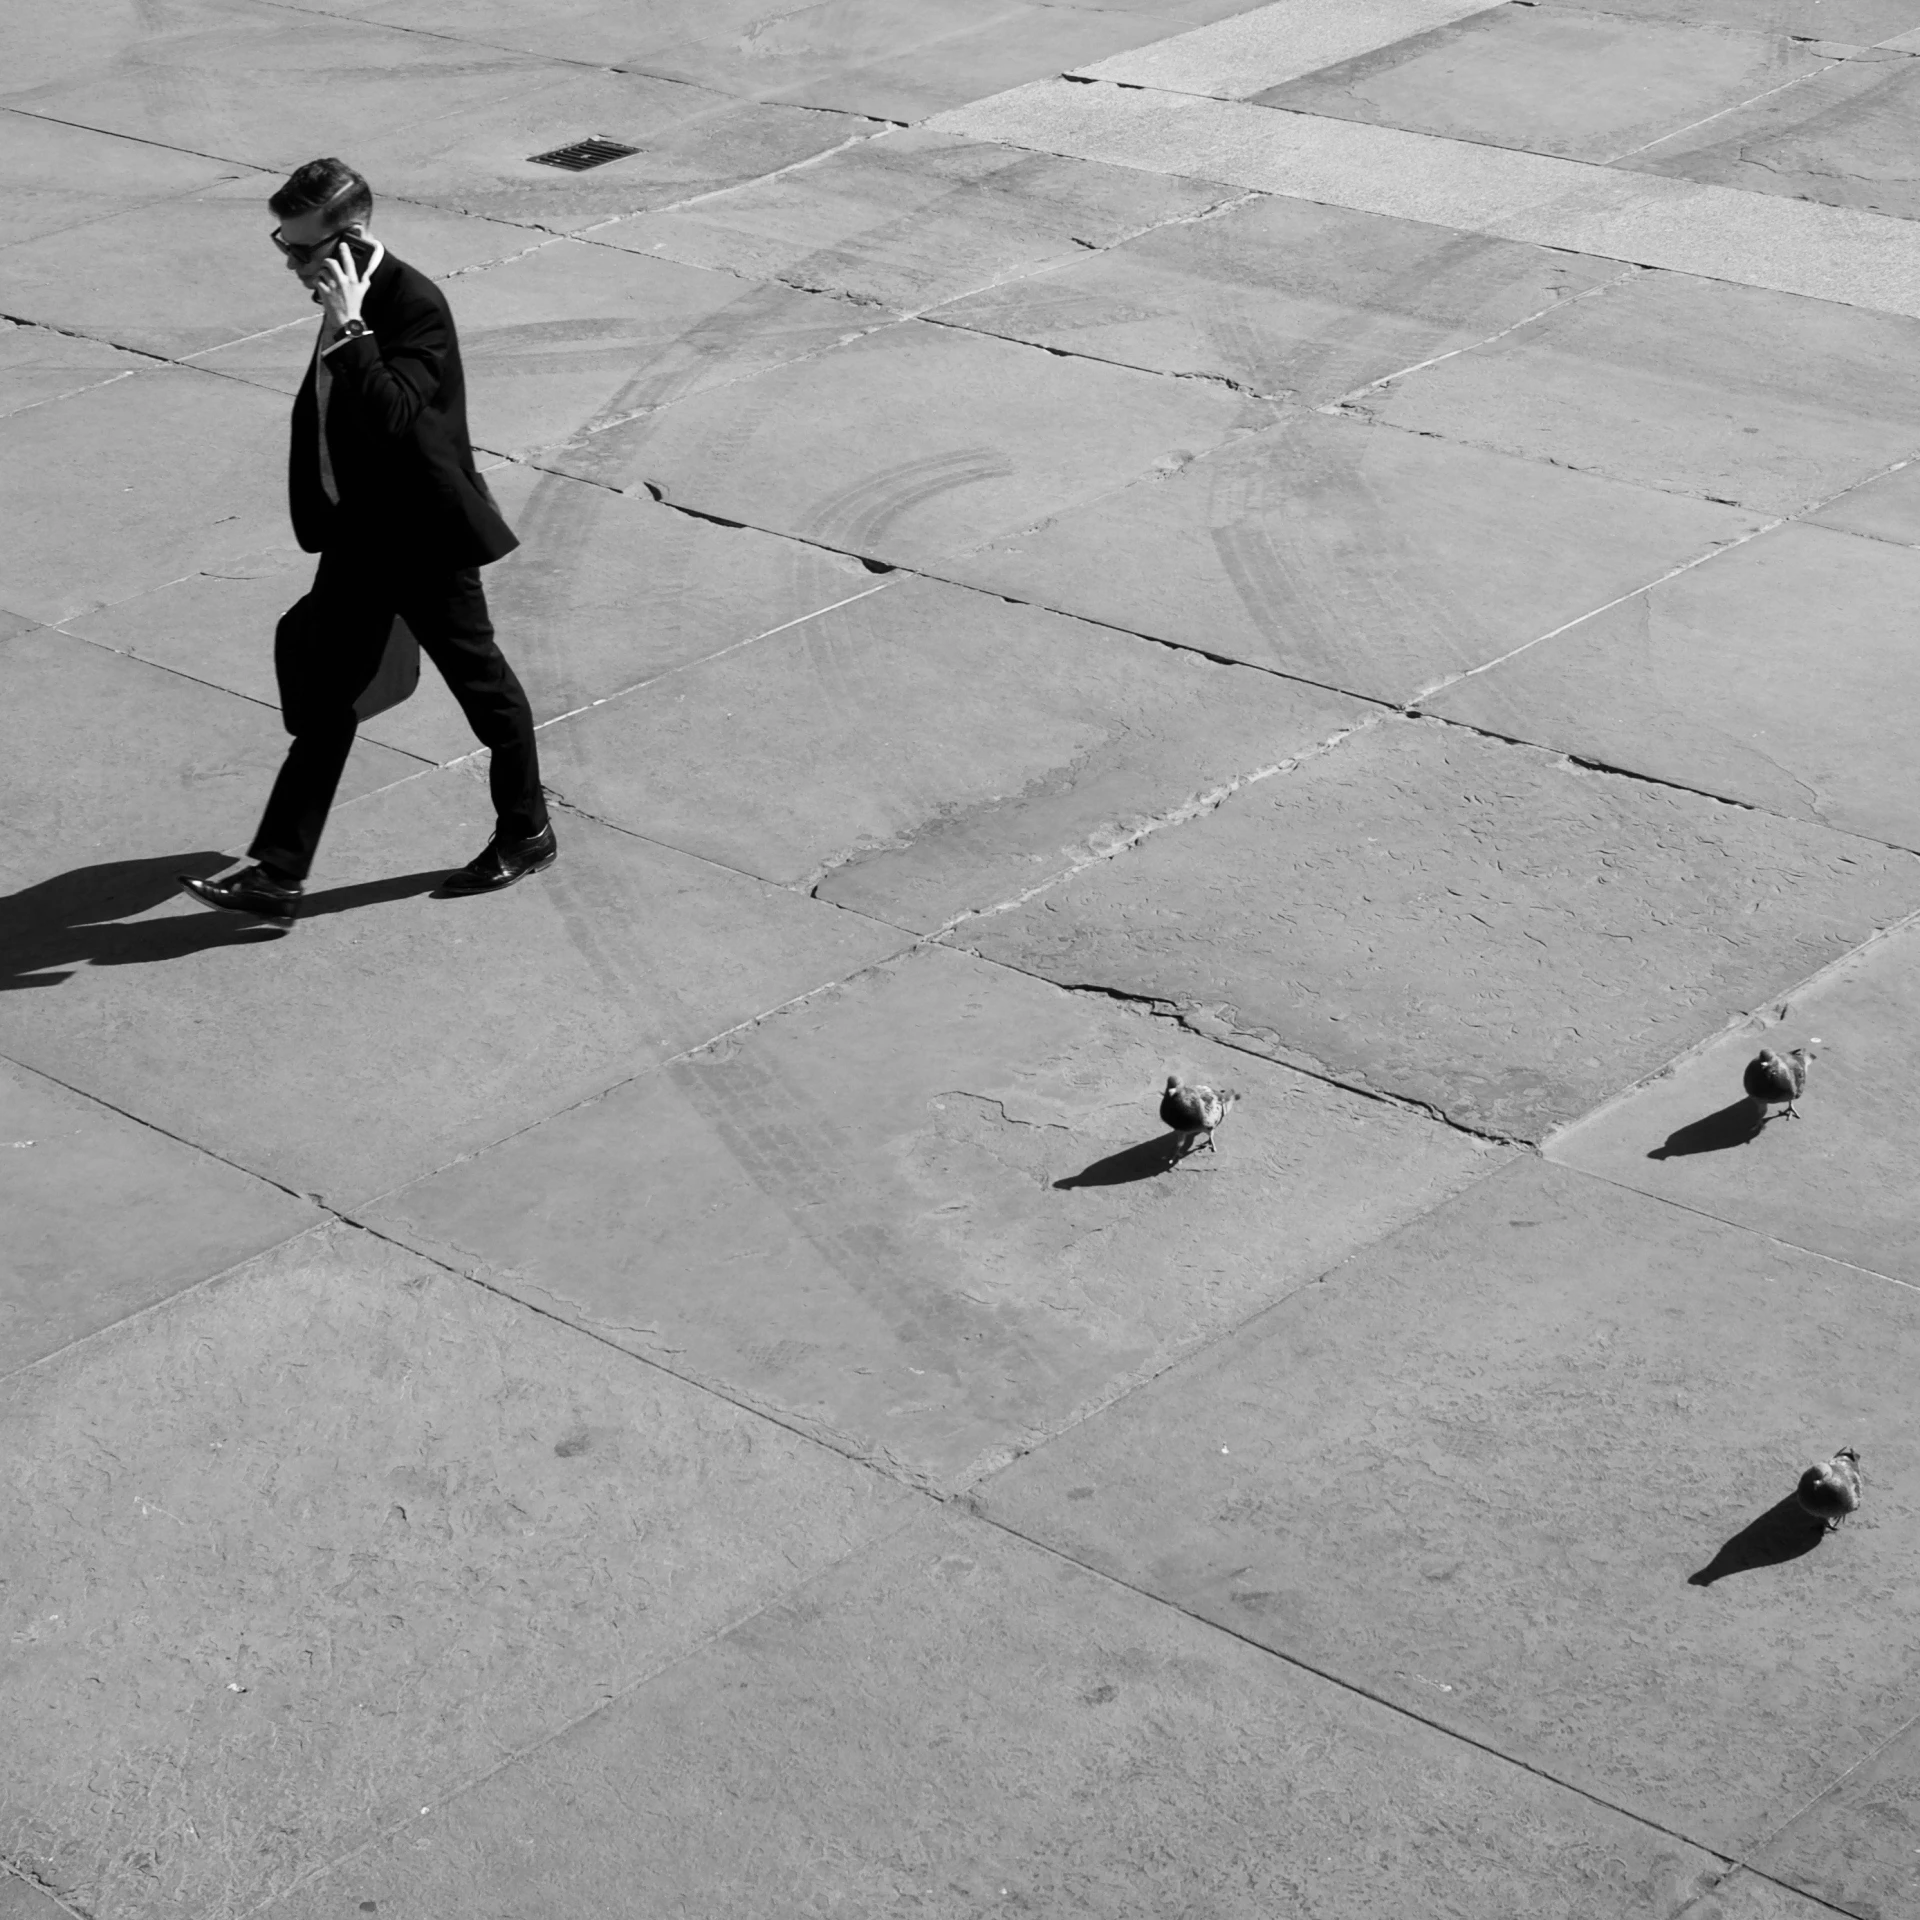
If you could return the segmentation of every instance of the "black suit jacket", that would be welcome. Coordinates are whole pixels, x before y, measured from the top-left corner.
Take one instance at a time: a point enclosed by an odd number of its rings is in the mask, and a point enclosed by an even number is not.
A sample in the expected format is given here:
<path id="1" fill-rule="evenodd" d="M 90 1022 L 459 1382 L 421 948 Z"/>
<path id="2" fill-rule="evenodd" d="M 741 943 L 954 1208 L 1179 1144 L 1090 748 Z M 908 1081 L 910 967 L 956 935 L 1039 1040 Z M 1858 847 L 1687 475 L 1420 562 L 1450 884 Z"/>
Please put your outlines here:
<path id="1" fill-rule="evenodd" d="M 475 470 L 467 425 L 463 369 L 452 316 L 442 292 L 419 271 L 387 254 L 373 273 L 361 310 L 370 333 L 340 345 L 326 357 L 331 378 L 326 437 L 340 504 L 329 502 L 320 477 L 315 371 L 311 363 L 293 406 L 289 503 L 297 540 L 310 553 L 344 546 L 365 553 L 370 562 L 425 569 L 466 569 L 496 561 L 518 545 Z"/>

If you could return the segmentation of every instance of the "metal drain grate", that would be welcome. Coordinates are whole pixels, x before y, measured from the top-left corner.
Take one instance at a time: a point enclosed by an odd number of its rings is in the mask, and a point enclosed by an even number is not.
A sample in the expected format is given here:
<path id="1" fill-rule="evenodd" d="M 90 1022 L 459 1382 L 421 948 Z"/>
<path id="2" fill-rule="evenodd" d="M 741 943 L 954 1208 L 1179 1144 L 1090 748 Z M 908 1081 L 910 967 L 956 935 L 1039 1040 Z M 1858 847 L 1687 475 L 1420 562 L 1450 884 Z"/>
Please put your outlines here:
<path id="1" fill-rule="evenodd" d="M 531 162 L 572 171 L 584 171 L 636 153 L 639 149 L 602 136 L 591 136 L 562 147 L 528 157 Z"/>

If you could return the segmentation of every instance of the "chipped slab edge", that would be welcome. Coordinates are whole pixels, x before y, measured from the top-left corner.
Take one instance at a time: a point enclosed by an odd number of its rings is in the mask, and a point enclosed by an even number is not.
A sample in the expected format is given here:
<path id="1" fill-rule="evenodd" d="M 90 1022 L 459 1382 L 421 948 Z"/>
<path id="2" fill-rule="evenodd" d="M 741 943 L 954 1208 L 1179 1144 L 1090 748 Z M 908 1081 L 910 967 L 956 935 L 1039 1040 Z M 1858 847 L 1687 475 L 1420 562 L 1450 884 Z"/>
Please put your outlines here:
<path id="1" fill-rule="evenodd" d="M 929 119 L 926 128 L 1082 160 L 1221 181 L 1229 185 L 1909 317 L 1920 317 L 1920 222 L 1429 135 L 1183 93 L 1058 79 L 1029 84 Z"/>

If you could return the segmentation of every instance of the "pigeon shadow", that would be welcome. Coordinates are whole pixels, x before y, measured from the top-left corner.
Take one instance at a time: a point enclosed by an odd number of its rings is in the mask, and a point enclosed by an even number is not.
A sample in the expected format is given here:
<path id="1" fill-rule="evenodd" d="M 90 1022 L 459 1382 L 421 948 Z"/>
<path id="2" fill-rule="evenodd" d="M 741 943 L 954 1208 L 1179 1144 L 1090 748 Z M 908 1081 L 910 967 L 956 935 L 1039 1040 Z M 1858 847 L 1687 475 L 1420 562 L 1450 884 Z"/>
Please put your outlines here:
<path id="1" fill-rule="evenodd" d="M 1056 1190 L 1119 1185 L 1151 1178 L 1166 1171 L 1184 1157 L 1177 1152 L 1178 1133 L 1170 1132 L 1153 1140 L 1134 1145 L 1094 1162 L 1076 1174 L 1051 1183 Z"/>
<path id="2" fill-rule="evenodd" d="M 1671 1134 L 1660 1147 L 1650 1151 L 1646 1157 L 1656 1160 L 1719 1151 L 1748 1143 L 1757 1136 L 1764 1124 L 1750 1101 L 1743 1097 L 1729 1106 L 1680 1128 Z"/>
<path id="3" fill-rule="evenodd" d="M 1689 1584 L 1705 1587 L 1733 1574 L 1784 1563 L 1807 1554 L 1823 1539 L 1828 1529 L 1824 1520 L 1806 1513 L 1791 1494 L 1726 1541 L 1710 1563 L 1689 1577 Z"/>
<path id="4" fill-rule="evenodd" d="M 0 992 L 58 986 L 79 967 L 154 964 L 225 946 L 254 944 L 283 938 L 283 929 L 248 922 L 243 916 L 207 910 L 150 920 L 134 919 L 176 896 L 178 874 L 206 877 L 232 865 L 231 854 L 202 850 L 83 866 L 0 897 Z M 302 917 L 338 912 L 426 893 L 443 880 L 448 868 L 430 870 L 308 896 Z"/>

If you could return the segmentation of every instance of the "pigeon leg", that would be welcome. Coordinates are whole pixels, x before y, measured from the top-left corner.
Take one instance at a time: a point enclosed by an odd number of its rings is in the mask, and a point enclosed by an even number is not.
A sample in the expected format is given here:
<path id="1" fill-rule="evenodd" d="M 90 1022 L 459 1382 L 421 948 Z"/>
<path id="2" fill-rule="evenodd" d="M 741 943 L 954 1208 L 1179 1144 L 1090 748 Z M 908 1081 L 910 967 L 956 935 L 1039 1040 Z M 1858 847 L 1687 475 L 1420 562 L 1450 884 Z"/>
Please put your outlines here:
<path id="1" fill-rule="evenodd" d="M 1217 1151 L 1217 1148 L 1212 1130 L 1208 1130 L 1206 1134 L 1204 1143 L 1207 1149 L 1213 1151 Z"/>
<path id="2" fill-rule="evenodd" d="M 1784 1109 L 1783 1117 L 1799 1119 L 1796 1107 L 1790 1101 Z"/>

